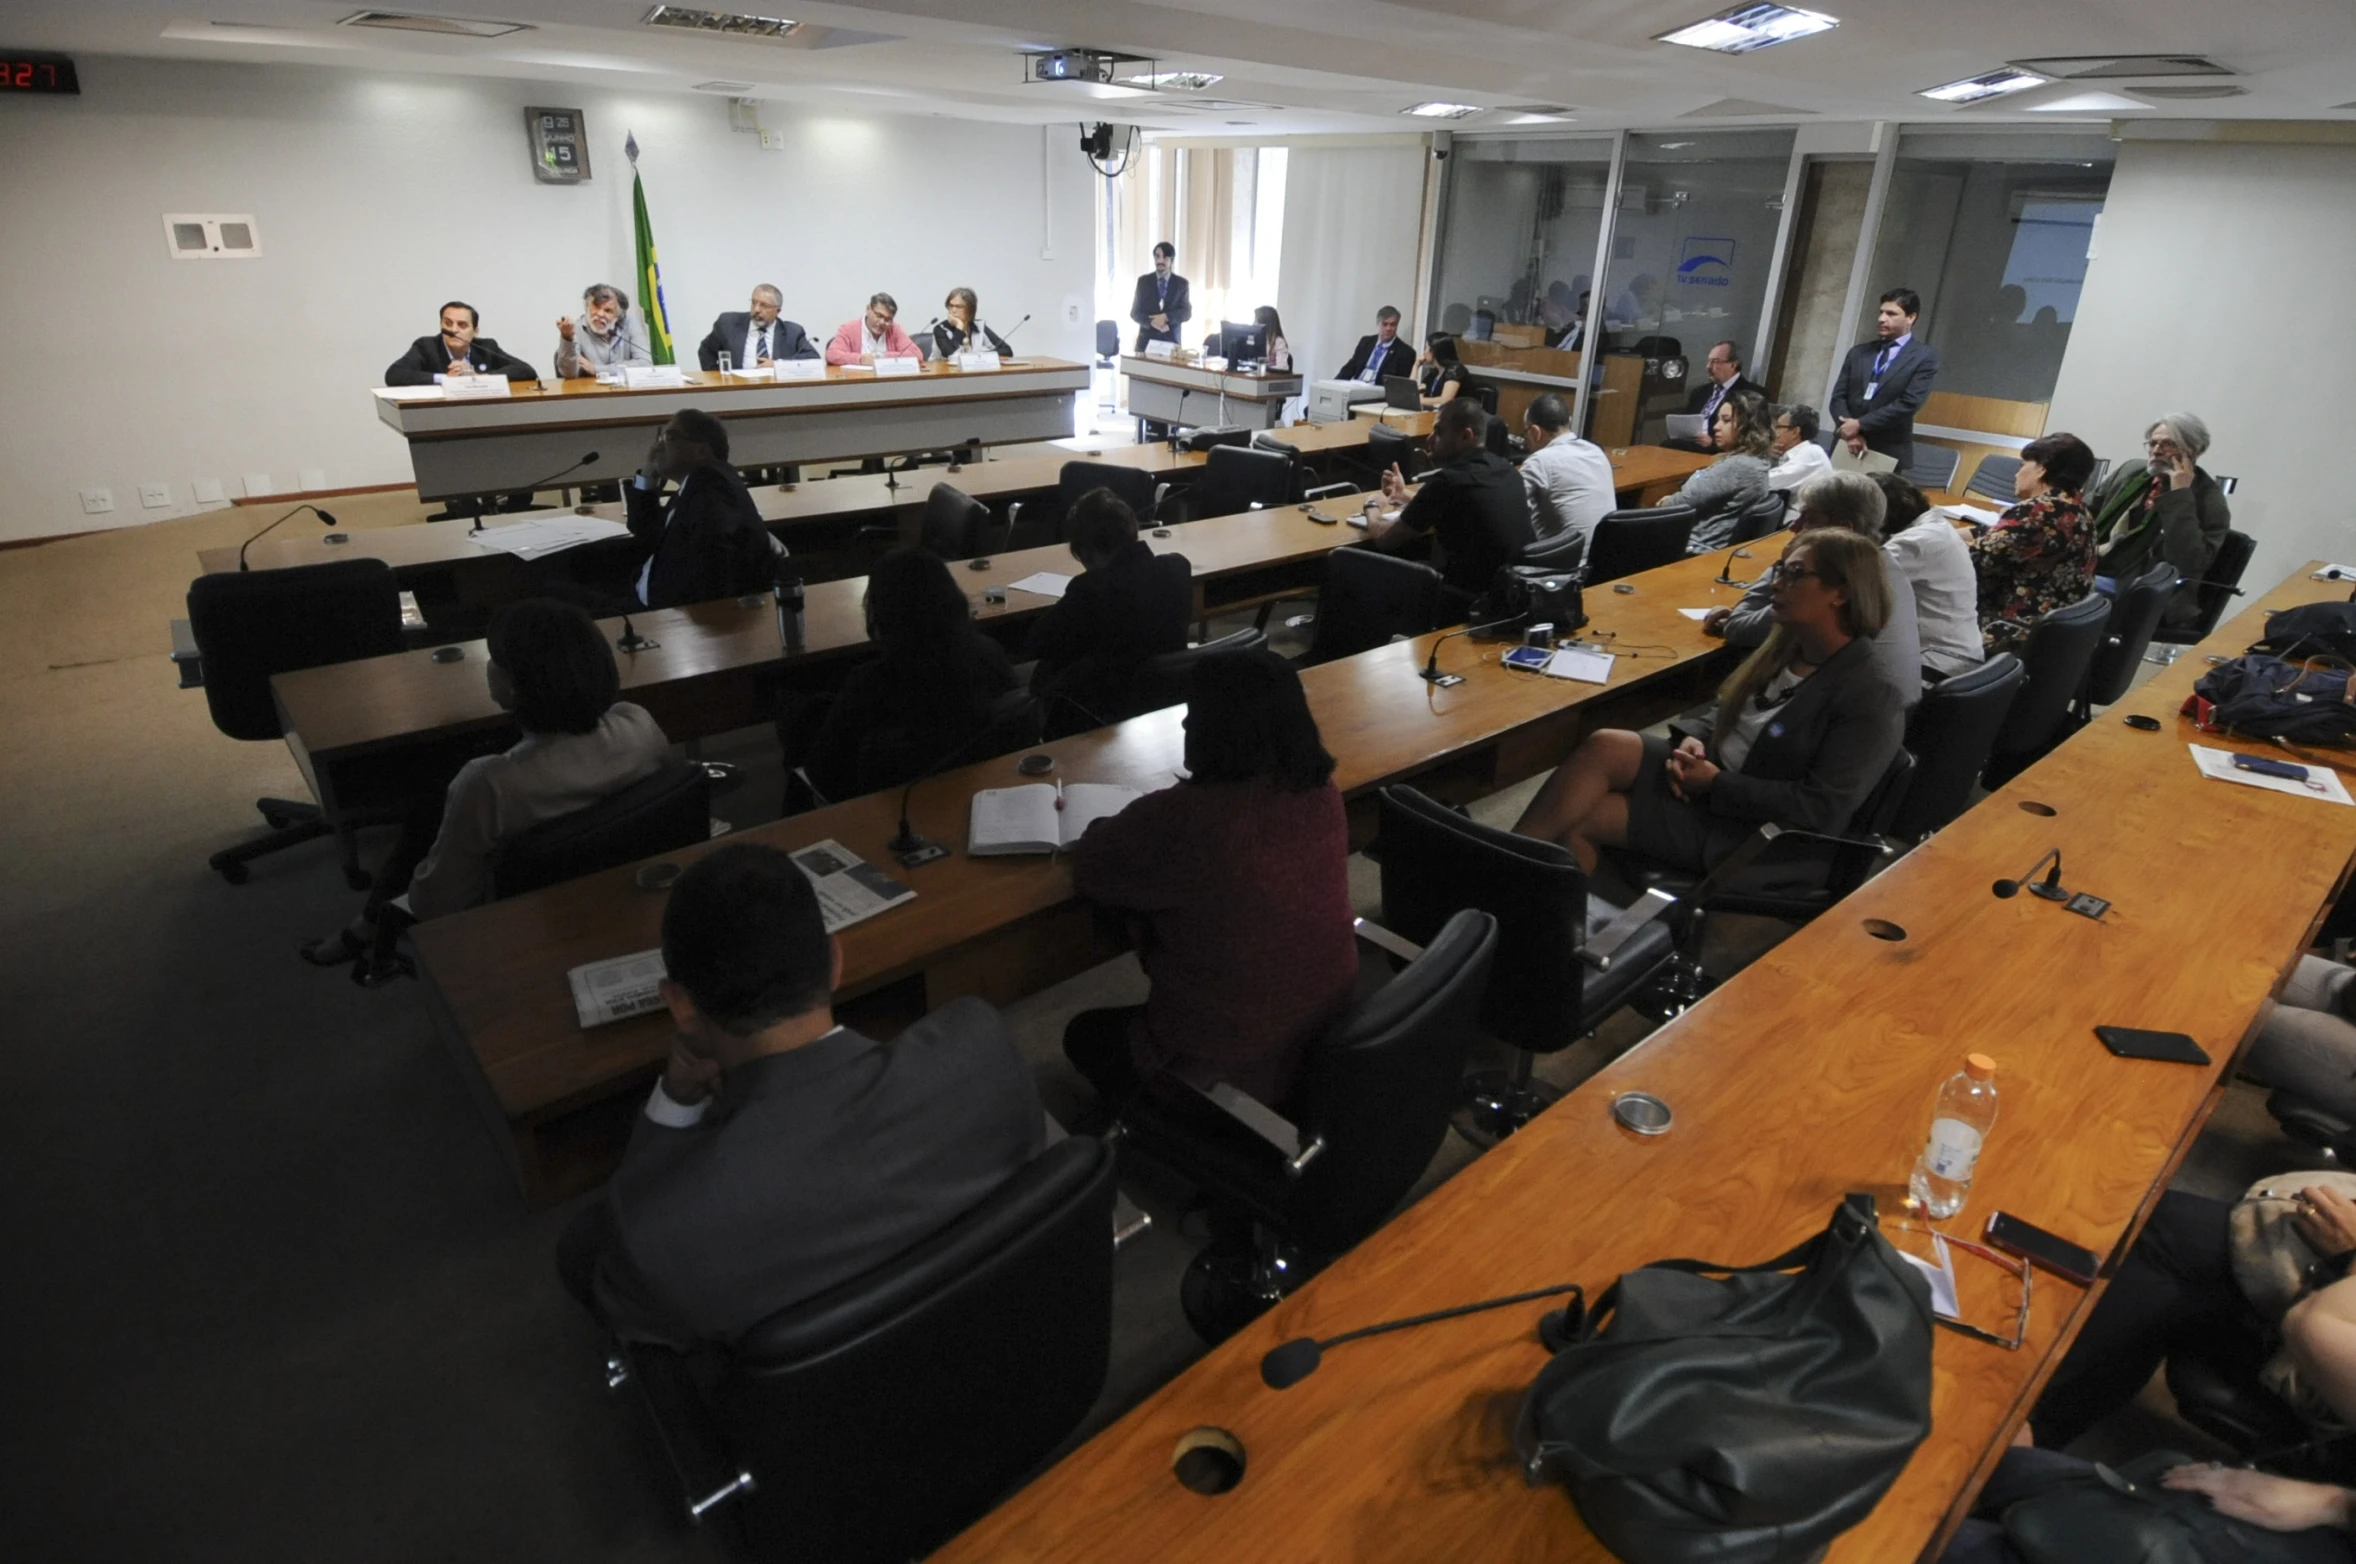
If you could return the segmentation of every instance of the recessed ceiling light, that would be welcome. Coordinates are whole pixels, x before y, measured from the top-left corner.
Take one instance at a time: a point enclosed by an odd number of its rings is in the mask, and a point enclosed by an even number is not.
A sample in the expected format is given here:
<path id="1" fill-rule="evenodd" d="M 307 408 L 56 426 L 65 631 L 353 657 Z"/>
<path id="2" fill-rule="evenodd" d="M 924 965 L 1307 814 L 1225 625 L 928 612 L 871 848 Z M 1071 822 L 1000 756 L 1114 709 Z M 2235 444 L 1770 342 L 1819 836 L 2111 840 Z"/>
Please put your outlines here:
<path id="1" fill-rule="evenodd" d="M 798 32 L 804 25 L 799 21 L 781 18 L 706 10 L 658 3 L 642 19 L 642 24 L 722 35 L 761 38 L 783 38 Z"/>
<path id="2" fill-rule="evenodd" d="M 1575 122 L 1572 116 L 1566 114 L 1525 112 L 1513 115 L 1503 122 L 1509 126 L 1525 126 L 1545 124 L 1566 124 Z"/>
<path id="3" fill-rule="evenodd" d="M 2048 102 L 2029 105 L 2033 112 L 2088 113 L 2109 114 L 2119 112 L 2148 110 L 2151 105 L 2110 92 L 2087 92 Z"/>
<path id="4" fill-rule="evenodd" d="M 1200 91 L 1224 79 L 1218 74 L 1184 71 L 1150 72 L 1121 78 L 1131 84 L 1167 91 Z"/>
<path id="5" fill-rule="evenodd" d="M 2008 67 L 1978 76 L 1918 91 L 1917 95 L 1943 102 L 1972 103 L 2046 84 L 2046 78 L 2029 72 Z"/>
<path id="6" fill-rule="evenodd" d="M 1443 119 L 1461 119 L 1482 112 L 1481 106 L 1434 101 L 1427 101 L 1402 110 L 1403 114 L 1416 117 Z"/>
<path id="7" fill-rule="evenodd" d="M 1655 37 L 1657 41 L 1730 54 L 1741 54 L 1833 29 L 1839 25 L 1838 19 L 1822 13 L 1769 3 L 1739 5 L 1715 16 Z"/>
<path id="8" fill-rule="evenodd" d="M 371 10 L 363 10 L 343 19 L 338 25 L 412 31 L 481 38 L 497 37 L 531 29 L 528 24 L 493 21 L 476 21 L 434 16 Z"/>

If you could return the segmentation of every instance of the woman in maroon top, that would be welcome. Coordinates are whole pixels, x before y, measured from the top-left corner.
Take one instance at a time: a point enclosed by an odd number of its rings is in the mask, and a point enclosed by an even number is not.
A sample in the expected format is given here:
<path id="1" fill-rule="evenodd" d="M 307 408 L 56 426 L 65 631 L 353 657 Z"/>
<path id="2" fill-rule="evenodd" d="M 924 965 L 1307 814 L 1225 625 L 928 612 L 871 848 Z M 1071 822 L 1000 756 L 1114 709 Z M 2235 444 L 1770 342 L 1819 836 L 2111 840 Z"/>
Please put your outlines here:
<path id="1" fill-rule="evenodd" d="M 1116 1113 L 1145 1077 L 1166 1068 L 1204 1088 L 1222 1080 L 1274 1107 L 1291 1096 L 1304 1056 L 1352 999 L 1358 969 L 1347 880 L 1347 834 L 1343 804 L 1297 675 L 1287 661 L 1263 649 L 1209 658 L 1194 673 L 1185 723 L 1188 779 L 1091 825 L 1072 856 L 1076 888 L 1089 901 L 1128 914 L 1151 991 L 1147 1005 L 1082 1013 L 1066 1028 L 1065 1052 Z"/>

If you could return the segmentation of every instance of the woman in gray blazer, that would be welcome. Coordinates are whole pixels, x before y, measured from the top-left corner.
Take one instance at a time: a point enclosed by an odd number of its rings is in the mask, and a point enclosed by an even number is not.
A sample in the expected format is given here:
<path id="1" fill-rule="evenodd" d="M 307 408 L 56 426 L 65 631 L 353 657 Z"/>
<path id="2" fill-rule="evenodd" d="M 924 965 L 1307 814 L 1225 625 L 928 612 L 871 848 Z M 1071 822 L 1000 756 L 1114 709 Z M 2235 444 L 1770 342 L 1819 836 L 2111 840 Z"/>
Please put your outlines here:
<path id="1" fill-rule="evenodd" d="M 1723 685 L 1709 738 L 1679 741 L 1606 728 L 1589 735 L 1540 790 L 1514 829 L 1564 845 L 1590 870 L 1603 846 L 1626 847 L 1655 860 L 1694 870 L 1712 868 L 1763 823 L 1838 834 L 1890 763 L 1903 737 L 1903 701 L 1874 656 L 1870 638 L 1888 621 L 1891 594 L 1879 547 L 1859 533 L 1821 529 L 1796 538 L 1776 567 L 1775 630 Z"/>
<path id="2" fill-rule="evenodd" d="M 1773 457 L 1773 429 L 1764 398 L 1755 392 L 1738 391 L 1721 400 L 1712 432 L 1721 455 L 1707 467 L 1693 473 L 1669 502 L 1694 508 L 1697 518 L 1689 543 L 1689 553 L 1704 553 L 1728 546 L 1740 516 L 1765 496 Z"/>

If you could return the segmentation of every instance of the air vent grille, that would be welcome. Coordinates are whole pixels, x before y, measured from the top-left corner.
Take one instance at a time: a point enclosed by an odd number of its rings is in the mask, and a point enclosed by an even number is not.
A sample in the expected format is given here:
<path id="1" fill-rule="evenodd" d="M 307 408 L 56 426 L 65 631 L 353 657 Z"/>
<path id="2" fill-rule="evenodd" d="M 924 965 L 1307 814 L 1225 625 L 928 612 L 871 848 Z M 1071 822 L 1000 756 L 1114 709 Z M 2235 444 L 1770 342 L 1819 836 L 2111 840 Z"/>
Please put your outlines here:
<path id="1" fill-rule="evenodd" d="M 2232 82 L 2138 86 L 2127 89 L 2131 96 L 2148 100 L 2174 101 L 2215 99 L 2246 95 L 2250 89 Z"/>
<path id="2" fill-rule="evenodd" d="M 713 11 L 658 3 L 641 19 L 646 26 L 671 28 L 716 35 L 760 39 L 783 39 L 798 33 L 804 26 L 803 22 L 782 18 Z"/>
<path id="3" fill-rule="evenodd" d="M 412 31 L 448 36 L 493 38 L 531 29 L 528 24 L 499 21 L 478 20 L 375 10 L 364 10 L 343 19 L 339 24 L 343 26 Z"/>
<path id="4" fill-rule="evenodd" d="M 2201 56 L 2152 54 L 2144 55 L 2058 57 L 2009 61 L 2016 67 L 2059 80 L 2078 80 L 2186 76 L 2227 76 L 2237 74 L 2233 69 Z"/>

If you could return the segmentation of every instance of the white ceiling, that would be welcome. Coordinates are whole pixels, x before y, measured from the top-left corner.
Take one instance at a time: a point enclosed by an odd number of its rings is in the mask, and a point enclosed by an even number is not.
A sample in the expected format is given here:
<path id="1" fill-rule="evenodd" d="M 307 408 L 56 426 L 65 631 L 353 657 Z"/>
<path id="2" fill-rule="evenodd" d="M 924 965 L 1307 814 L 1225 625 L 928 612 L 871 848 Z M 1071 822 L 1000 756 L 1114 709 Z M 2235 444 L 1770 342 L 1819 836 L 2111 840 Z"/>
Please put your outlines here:
<path id="1" fill-rule="evenodd" d="M 1802 117 L 1970 124 L 2140 117 L 2319 119 L 2356 117 L 2356 10 L 2344 0 L 2270 0 L 2240 6 L 2193 0 L 1836 0 L 1837 31 L 1736 58 L 1654 43 L 1653 35 L 1713 13 L 1724 0 L 872 0 L 867 3 L 744 0 L 744 9 L 785 12 L 810 25 L 790 42 L 706 38 L 642 26 L 650 0 L 441 0 L 377 8 L 530 24 L 530 30 L 485 41 L 337 26 L 360 0 L 9 0 L 0 47 L 512 77 L 665 92 L 717 81 L 746 83 L 763 100 L 1040 123 L 1102 119 L 1211 136 L 1394 132 L 1430 126 L 1398 111 L 1430 98 L 1482 105 L 1487 112 L 1451 127 L 1469 133 L 1510 127 L 1512 105 L 1567 105 L 1577 127 L 1665 126 L 1691 115 L 1712 122 Z M 2246 96 L 2132 108 L 2136 80 L 2059 84 L 1978 107 L 1956 108 L 1915 97 L 1915 91 L 2033 56 L 2130 53 L 2203 53 L 2233 69 Z M 1074 46 L 1113 50 L 1226 77 L 1204 94 L 1163 93 L 1100 102 L 1075 86 L 1023 84 L 1021 52 Z"/>

